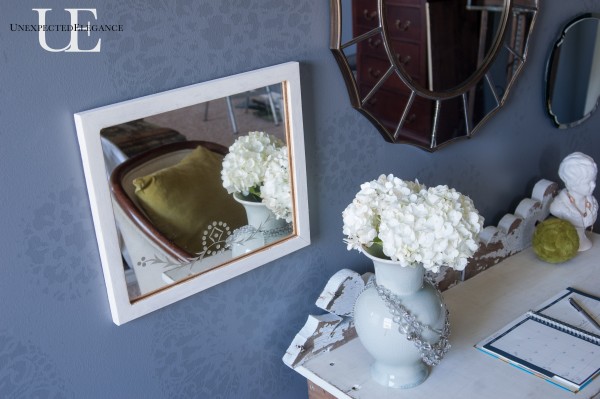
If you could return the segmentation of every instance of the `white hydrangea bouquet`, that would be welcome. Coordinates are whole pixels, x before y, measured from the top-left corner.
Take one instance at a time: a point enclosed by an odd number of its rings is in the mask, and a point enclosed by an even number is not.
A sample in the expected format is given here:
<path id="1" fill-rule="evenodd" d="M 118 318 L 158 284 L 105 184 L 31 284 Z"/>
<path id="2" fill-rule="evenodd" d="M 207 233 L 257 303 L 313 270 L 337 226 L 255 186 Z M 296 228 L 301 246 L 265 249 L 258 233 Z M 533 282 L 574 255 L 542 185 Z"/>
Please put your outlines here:
<path id="1" fill-rule="evenodd" d="M 281 140 L 264 132 L 255 131 L 240 137 L 230 146 L 228 154 L 224 157 L 221 174 L 224 188 L 231 194 L 238 193 L 242 195 L 244 200 L 264 203 L 278 218 L 291 222 L 291 190 L 289 178 L 288 153 L 287 148 Z"/>
<path id="2" fill-rule="evenodd" d="M 287 147 L 281 147 L 273 154 L 268 157 L 263 184 L 260 189 L 263 203 L 274 213 L 277 218 L 284 219 L 289 223 L 292 221 L 292 206 L 291 189 L 289 175 L 289 164 L 288 151 Z"/>
<path id="3" fill-rule="evenodd" d="M 422 264 L 427 271 L 439 272 L 440 267 L 445 265 L 462 271 L 467 264 L 467 259 L 472 256 L 478 247 L 478 235 L 483 226 L 483 218 L 478 212 L 470 198 L 446 186 L 440 186 L 428 188 L 416 181 L 404 181 L 391 175 L 381 175 L 378 179 L 363 184 L 352 203 L 343 212 L 343 232 L 347 237 L 348 250 L 354 249 L 365 251 L 374 256 L 391 259 L 403 266 Z"/>

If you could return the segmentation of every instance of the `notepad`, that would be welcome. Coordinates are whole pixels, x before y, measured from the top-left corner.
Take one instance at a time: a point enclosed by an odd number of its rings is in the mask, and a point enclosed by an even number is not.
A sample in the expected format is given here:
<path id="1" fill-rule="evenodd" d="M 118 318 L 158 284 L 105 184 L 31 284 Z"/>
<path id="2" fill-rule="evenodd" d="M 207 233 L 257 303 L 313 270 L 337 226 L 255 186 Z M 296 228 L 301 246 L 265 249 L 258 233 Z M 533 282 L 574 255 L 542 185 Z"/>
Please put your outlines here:
<path id="1" fill-rule="evenodd" d="M 569 304 L 569 298 L 574 298 L 591 316 L 600 321 L 600 298 L 569 287 L 536 308 L 521 316 L 500 330 L 475 345 L 476 348 L 563 388 L 576 393 L 600 373 L 600 332 L 587 320 Z"/>

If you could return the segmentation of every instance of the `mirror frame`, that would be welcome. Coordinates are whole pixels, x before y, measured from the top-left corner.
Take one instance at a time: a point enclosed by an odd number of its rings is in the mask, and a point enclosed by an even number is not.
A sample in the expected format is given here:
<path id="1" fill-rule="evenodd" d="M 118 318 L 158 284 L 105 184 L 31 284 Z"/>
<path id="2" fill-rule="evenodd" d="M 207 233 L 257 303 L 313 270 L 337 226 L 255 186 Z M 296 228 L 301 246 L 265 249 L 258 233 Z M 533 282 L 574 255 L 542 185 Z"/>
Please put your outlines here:
<path id="1" fill-rule="evenodd" d="M 536 21 L 538 9 L 538 0 L 504 0 L 498 31 L 491 48 L 478 69 L 472 73 L 468 79 L 450 90 L 431 91 L 422 87 L 409 76 L 402 65 L 394 57 L 387 27 L 384 22 L 386 18 L 385 0 L 377 0 L 378 26 L 371 30 L 342 44 L 342 0 L 330 0 L 331 19 L 330 34 L 330 48 L 337 62 L 345 82 L 352 107 L 358 110 L 374 124 L 386 141 L 393 143 L 410 144 L 430 152 L 434 151 L 454 141 L 472 137 L 487 120 L 504 105 L 512 86 L 518 77 L 527 58 L 529 38 Z M 438 144 L 436 135 L 441 101 L 461 97 L 464 113 L 468 112 L 468 91 L 483 79 L 491 90 L 497 104 L 474 127 L 467 123 L 466 134 Z M 376 34 L 381 34 L 386 54 L 391 66 L 381 77 L 365 98 L 361 98 L 356 80 L 343 50 Z M 379 120 L 363 107 L 369 100 L 392 74 L 396 74 L 407 87 L 410 92 L 405 108 L 399 111 L 401 117 L 395 132 L 391 135 Z M 417 140 L 398 139 L 399 134 L 416 97 L 435 101 L 432 129 L 426 145 Z M 510 47 L 506 40 L 509 15 L 513 15 L 514 3 L 518 3 L 520 8 L 533 14 L 521 56 Z M 502 47 L 521 61 L 508 81 L 505 91 L 500 98 L 496 92 L 491 77 L 488 72 Z"/>
<path id="2" fill-rule="evenodd" d="M 545 89 L 546 109 L 548 114 L 556 127 L 563 129 L 574 127 L 579 125 L 586 121 L 597 109 L 600 101 L 600 97 L 596 102 L 594 108 L 580 119 L 570 123 L 562 123 L 558 120 L 558 116 L 552 111 L 552 97 L 555 86 L 555 81 L 560 58 L 560 52 L 562 45 L 569 30 L 578 23 L 586 19 L 596 19 L 600 22 L 600 13 L 586 13 L 577 16 L 569 20 L 564 26 L 558 38 L 552 48 L 552 51 L 547 63 L 545 77 L 546 81 Z"/>
<path id="3" fill-rule="evenodd" d="M 306 171 L 299 66 L 298 61 L 281 64 L 235 75 L 179 88 L 78 113 L 74 116 L 94 224 L 112 317 L 115 324 L 120 325 L 216 285 L 304 247 L 310 244 Z M 294 230 L 291 236 L 243 256 L 234 259 L 206 272 L 192 276 L 145 296 L 131 300 L 129 299 L 106 172 L 100 137 L 100 130 L 107 127 L 224 97 L 275 84 L 282 84 L 286 114 L 284 119 L 290 162 L 291 184 L 294 202 Z"/>

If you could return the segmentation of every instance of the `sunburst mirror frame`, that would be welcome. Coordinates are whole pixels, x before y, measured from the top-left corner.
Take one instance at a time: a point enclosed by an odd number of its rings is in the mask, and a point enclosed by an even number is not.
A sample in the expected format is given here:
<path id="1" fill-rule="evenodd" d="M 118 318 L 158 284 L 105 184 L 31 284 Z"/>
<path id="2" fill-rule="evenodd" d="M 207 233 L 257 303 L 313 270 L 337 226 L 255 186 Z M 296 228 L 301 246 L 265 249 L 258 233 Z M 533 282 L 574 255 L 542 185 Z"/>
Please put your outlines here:
<path id="1" fill-rule="evenodd" d="M 352 106 L 364 115 L 375 125 L 386 141 L 413 145 L 430 152 L 457 140 L 472 137 L 485 122 L 503 106 L 513 85 L 526 61 L 528 49 L 528 39 L 533 29 L 538 11 L 538 0 L 505 0 L 501 6 L 501 13 L 498 30 L 489 51 L 475 72 L 463 82 L 451 89 L 436 91 L 429 90 L 411 78 L 392 49 L 389 30 L 386 20 L 386 0 L 377 0 L 377 26 L 371 30 L 342 43 L 342 0 L 330 0 L 331 19 L 330 48 L 337 62 L 345 82 Z M 371 38 L 376 35 L 381 35 L 386 54 L 390 65 L 367 94 L 361 97 L 357 81 L 344 50 Z M 371 99 L 390 77 L 396 74 L 411 93 L 404 108 L 399 107 L 400 119 L 394 131 L 385 127 L 381 120 L 366 109 L 367 102 Z M 417 139 L 400 136 L 410 114 L 411 108 L 418 97 L 435 102 L 430 135 Z M 465 121 L 463 134 L 447 139 L 438 137 L 439 114 L 444 102 L 458 97 L 461 99 Z M 468 92 L 481 81 L 491 93 L 495 104 L 478 122 L 470 123 L 469 110 L 476 98 Z M 499 93 L 490 74 L 490 70 L 501 49 L 506 50 L 513 59 L 511 73 L 504 91 Z M 520 34 L 525 36 L 520 49 L 512 48 L 507 39 L 508 35 Z M 525 22 L 517 20 L 520 14 L 526 16 Z"/>

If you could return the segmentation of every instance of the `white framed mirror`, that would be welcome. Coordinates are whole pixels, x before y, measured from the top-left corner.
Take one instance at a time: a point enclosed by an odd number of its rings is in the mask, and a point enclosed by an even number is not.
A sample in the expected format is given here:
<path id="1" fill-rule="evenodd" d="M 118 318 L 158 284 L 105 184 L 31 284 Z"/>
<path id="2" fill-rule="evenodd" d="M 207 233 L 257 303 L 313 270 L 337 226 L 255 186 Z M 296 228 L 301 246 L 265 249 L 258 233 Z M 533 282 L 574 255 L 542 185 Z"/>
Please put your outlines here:
<path id="1" fill-rule="evenodd" d="M 74 114 L 95 229 L 113 321 L 119 325 L 163 307 L 251 270 L 308 245 L 310 241 L 299 67 L 297 61 L 278 65 L 163 92 Z M 260 167 L 241 173 L 249 165 L 257 165 L 264 161 L 262 168 L 272 170 L 270 183 L 254 184 L 260 195 L 252 199 L 249 192 L 239 192 L 235 183 L 255 174 Z M 262 206 L 265 216 L 258 220 L 251 209 Z M 259 147 L 272 152 L 248 155 Z"/>

